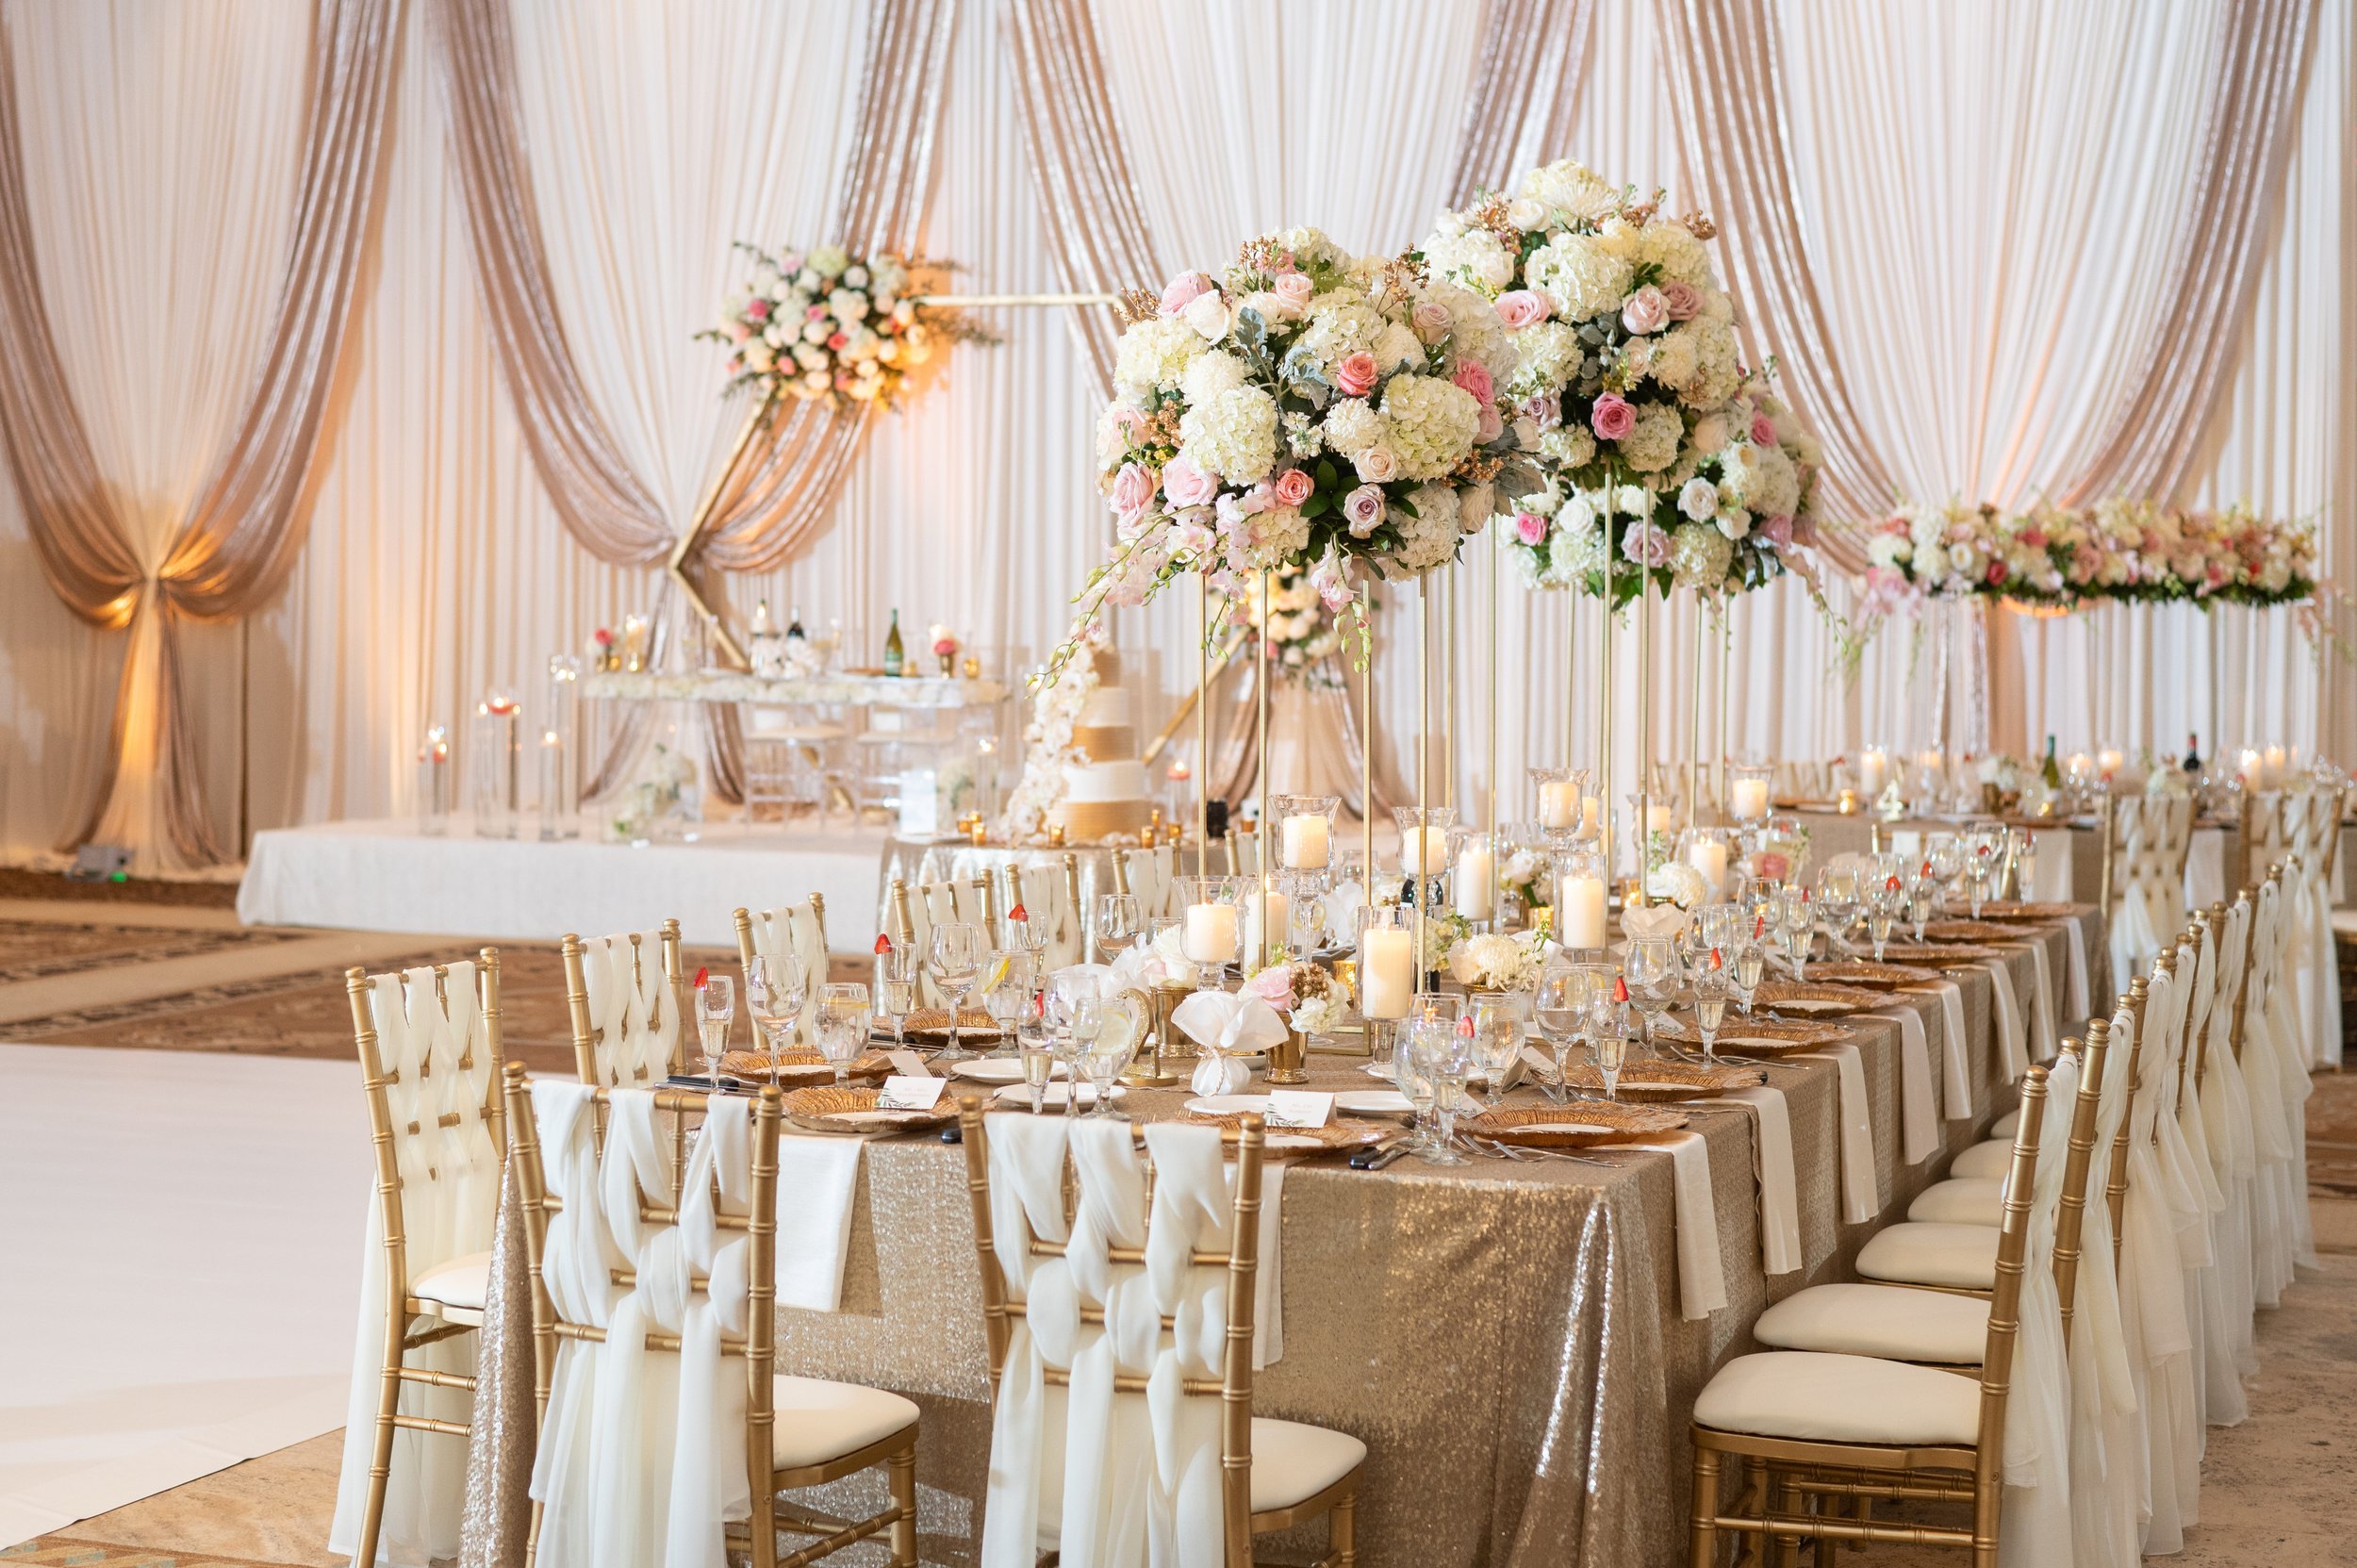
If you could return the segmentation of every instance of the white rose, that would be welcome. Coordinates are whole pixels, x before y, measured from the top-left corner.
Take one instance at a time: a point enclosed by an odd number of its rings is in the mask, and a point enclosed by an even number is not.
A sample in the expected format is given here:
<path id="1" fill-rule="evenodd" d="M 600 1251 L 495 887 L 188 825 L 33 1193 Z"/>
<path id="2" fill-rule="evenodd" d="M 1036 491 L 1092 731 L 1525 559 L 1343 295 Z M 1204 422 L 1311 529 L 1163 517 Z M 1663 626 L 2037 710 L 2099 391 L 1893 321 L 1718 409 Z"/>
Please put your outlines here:
<path id="1" fill-rule="evenodd" d="M 1508 210 L 1508 221 L 1517 228 L 1525 232 L 1534 232 L 1546 226 L 1549 219 L 1548 208 L 1539 201 L 1525 197 L 1517 199 L 1510 204 Z"/>
<path id="2" fill-rule="evenodd" d="M 803 341 L 812 344 L 819 344 L 824 342 L 829 335 L 828 327 L 823 321 L 813 321 L 805 323 L 801 331 L 800 336 Z"/>
<path id="3" fill-rule="evenodd" d="M 1739 541 L 1748 536 L 1752 525 L 1752 514 L 1739 507 L 1730 506 L 1720 511 L 1715 520 L 1718 530 L 1728 541 Z"/>
<path id="4" fill-rule="evenodd" d="M 1377 484 L 1390 482 L 1399 477 L 1399 460 L 1389 447 L 1378 442 L 1357 454 L 1353 459 L 1354 471 L 1362 482 Z"/>
<path id="5" fill-rule="evenodd" d="M 1180 311 L 1179 319 L 1206 341 L 1217 341 L 1227 335 L 1230 326 L 1230 310 L 1224 301 L 1214 289 L 1198 296 Z"/>
<path id="6" fill-rule="evenodd" d="M 1719 503 L 1717 487 L 1708 479 L 1698 476 L 1688 481 L 1679 493 L 1678 509 L 1692 521 L 1706 521 L 1716 516 Z"/>

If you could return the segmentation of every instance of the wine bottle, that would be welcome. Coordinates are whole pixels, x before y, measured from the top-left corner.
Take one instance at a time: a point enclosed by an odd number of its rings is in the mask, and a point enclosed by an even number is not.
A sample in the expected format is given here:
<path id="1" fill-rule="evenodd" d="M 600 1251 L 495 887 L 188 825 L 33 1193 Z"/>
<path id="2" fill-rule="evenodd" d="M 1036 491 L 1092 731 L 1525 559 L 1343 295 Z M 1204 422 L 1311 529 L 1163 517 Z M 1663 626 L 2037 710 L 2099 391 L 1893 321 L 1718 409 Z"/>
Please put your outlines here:
<path id="1" fill-rule="evenodd" d="M 2040 774 L 2042 781 L 2049 789 L 2058 789 L 2063 782 L 2056 757 L 2055 736 L 2050 733 L 2046 737 L 2045 750 Z"/>
<path id="2" fill-rule="evenodd" d="M 891 619 L 882 655 L 882 672 L 887 677 L 898 677 L 904 673 L 905 654 L 896 606 L 891 612 Z"/>
<path id="3" fill-rule="evenodd" d="M 799 617 L 798 604 L 791 609 L 788 627 L 783 635 L 790 640 L 802 640 L 806 637 Z"/>
<path id="4" fill-rule="evenodd" d="M 2199 776 L 2203 768 L 2198 751 L 2198 733 L 2189 734 L 2187 750 L 2182 764 L 2183 770 L 2188 775 Z"/>

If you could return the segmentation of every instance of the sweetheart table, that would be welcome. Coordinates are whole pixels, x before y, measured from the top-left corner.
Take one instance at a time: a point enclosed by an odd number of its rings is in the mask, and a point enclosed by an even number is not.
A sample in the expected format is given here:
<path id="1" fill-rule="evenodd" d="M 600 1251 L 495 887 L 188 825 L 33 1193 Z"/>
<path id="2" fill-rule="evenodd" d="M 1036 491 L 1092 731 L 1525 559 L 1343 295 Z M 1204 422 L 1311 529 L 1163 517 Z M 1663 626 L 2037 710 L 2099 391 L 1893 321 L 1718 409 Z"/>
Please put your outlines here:
<path id="1" fill-rule="evenodd" d="M 1762 1268 L 1751 1112 L 1693 1107 L 1690 1127 L 1706 1140 L 1727 1304 L 1695 1320 L 1682 1313 L 1673 1160 L 1656 1151 L 1604 1151 L 1601 1164 L 1480 1159 L 1448 1169 L 1404 1160 L 1377 1174 L 1322 1160 L 1294 1164 L 1282 1186 L 1282 1357 L 1255 1378 L 1255 1413 L 1342 1428 L 1369 1444 L 1360 1506 L 1360 1560 L 1372 1566 L 1440 1563 L 1659 1565 L 1684 1561 L 1689 1413 L 1712 1371 L 1752 1346 L 1748 1327 L 1772 1301 L 1843 1275 L 1874 1225 L 1843 1223 L 1839 1068 L 1813 1059 L 1769 1069 L 1789 1110 L 1802 1266 L 1771 1278 Z M 928 1136 L 868 1144 L 857 1185 L 840 1311 L 779 1311 L 778 1369 L 894 1389 L 920 1404 L 920 1545 L 926 1562 L 973 1562 L 991 1429 L 979 1284 L 962 1150 Z M 1948 1081 L 1947 1053 L 1960 1049 L 1971 1107 L 1937 1124 L 1938 1147 L 1914 1165 L 1901 1158 L 1903 1035 L 1897 1022 L 1869 1015 L 1854 1019 L 1872 1131 L 1872 1188 L 1881 1219 L 1891 1219 L 2014 1099 L 2001 1069 L 1988 967 L 1959 968 L 1964 1038 L 1951 1041 L 1936 996 L 1894 996 L 1922 1021 L 1934 1083 Z M 482 1341 L 463 1563 L 520 1564 L 532 1435 L 529 1312 L 518 1209 L 504 1201 Z M 2030 928 L 1998 958 L 2028 1015 L 2041 967 L 2052 976 L 2062 1032 L 2080 1028 L 2062 1004 L 2074 936 L 2062 923 Z M 1322 1527 L 1256 1542 L 1264 1559 L 1309 1561 L 1322 1545 Z M 1358 1065 L 1312 1055 L 1312 1088 L 1368 1087 Z M 1184 1092 L 1133 1092 L 1126 1108 L 1145 1116 L 1176 1114 Z M 857 1477 L 814 1500 L 839 1513 L 874 1505 Z M 2091 955 L 2106 951 L 2102 916 L 2088 907 L 2074 921 Z"/>

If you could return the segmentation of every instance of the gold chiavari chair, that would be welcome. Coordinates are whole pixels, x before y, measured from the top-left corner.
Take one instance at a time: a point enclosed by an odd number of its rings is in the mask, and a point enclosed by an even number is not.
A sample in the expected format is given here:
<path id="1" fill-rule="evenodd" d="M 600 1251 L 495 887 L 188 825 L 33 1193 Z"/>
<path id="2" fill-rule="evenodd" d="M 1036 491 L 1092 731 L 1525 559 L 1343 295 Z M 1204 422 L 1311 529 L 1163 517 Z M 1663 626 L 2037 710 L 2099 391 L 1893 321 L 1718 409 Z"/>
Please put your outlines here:
<path id="1" fill-rule="evenodd" d="M 2028 1074 L 1998 1245 L 1996 1275 L 1977 1381 L 1938 1368 L 1860 1356 L 1772 1352 L 1739 1357 L 1714 1376 L 1698 1399 L 1691 1429 L 1694 1456 L 1689 1562 L 1692 1568 L 1715 1568 L 1721 1532 L 1821 1542 L 1899 1542 L 1969 1548 L 1977 1568 L 1995 1568 L 2003 1476 L 2003 1445 L 2030 1226 L 2033 1180 L 2047 1088 L 2047 1068 L 2036 1065 Z M 1874 1520 L 1868 1505 L 1885 1500 L 1965 1503 L 1973 1510 L 1970 1528 Z M 1721 1467 L 1730 1456 L 1744 1465 L 1744 1484 L 1731 1510 L 1722 1510 Z M 1802 1510 L 1807 1501 L 1856 1503 L 1853 1517 Z"/>
<path id="2" fill-rule="evenodd" d="M 743 1362 L 748 1477 L 752 1516 L 744 1526 L 724 1530 L 731 1555 L 745 1553 L 754 1568 L 799 1568 L 887 1531 L 892 1568 L 917 1568 L 915 1464 L 919 1412 L 915 1404 L 887 1391 L 775 1374 L 775 1258 L 781 1098 L 774 1086 L 765 1086 L 751 1106 L 750 1179 L 745 1214 L 715 1211 L 716 1227 L 748 1233 L 746 1331 L 719 1339 L 723 1378 L 732 1362 Z M 550 1220 L 567 1201 L 550 1191 L 527 1074 L 516 1064 L 505 1072 L 505 1093 L 512 1125 L 514 1174 L 524 1220 L 534 1329 L 536 1409 L 545 1423 L 562 1342 L 601 1345 L 604 1329 L 563 1317 L 544 1277 Z M 872 1516 L 840 1525 L 784 1504 L 778 1494 L 829 1483 L 877 1466 L 883 1467 L 891 1504 Z M 681 1204 L 673 1195 L 637 1192 L 640 1225 L 666 1229 L 680 1224 Z M 708 1098 L 690 1090 L 651 1089 L 656 1111 L 683 1119 L 703 1116 Z M 679 1354 L 682 1335 L 650 1330 L 644 1342 L 650 1351 Z M 536 1501 L 526 1560 L 536 1564 L 544 1506 Z M 781 1550 L 781 1533 L 818 1537 L 799 1550 Z M 610 1272 L 616 1286 L 635 1287 L 635 1275 L 619 1267 Z M 709 1296 L 710 1279 L 690 1276 L 690 1295 Z M 614 1091 L 597 1088 L 596 1104 L 603 1111 Z"/>
<path id="3" fill-rule="evenodd" d="M 479 1042 L 470 1032 L 456 1043 L 456 1059 L 438 1063 L 430 1045 L 414 1062 L 387 1066 L 381 1047 L 377 1001 L 398 1002 L 412 1016 L 420 1006 L 438 1006 L 448 1020 L 450 966 L 373 978 L 358 966 L 346 971 L 347 990 L 371 1123 L 387 1311 L 366 1502 L 354 1560 L 357 1568 L 371 1568 L 379 1544 L 396 1431 L 404 1429 L 465 1440 L 470 1425 L 401 1411 L 404 1386 L 457 1390 L 471 1395 L 476 1380 L 468 1375 L 408 1365 L 409 1353 L 480 1329 L 488 1277 L 488 1251 L 449 1256 L 413 1271 L 410 1205 L 429 1198 L 412 1188 L 410 1176 L 421 1171 L 427 1181 L 457 1183 L 460 1172 L 445 1157 L 453 1131 L 463 1145 L 477 1126 L 487 1139 L 487 1158 L 468 1161 L 493 1173 L 479 1186 L 487 1205 L 479 1229 L 487 1239 L 497 1200 L 497 1170 L 508 1145 L 503 1097 L 498 949 L 484 948 L 471 970 L 482 1021 Z M 477 1075 L 491 1086 L 480 1099 L 462 1089 L 467 1079 Z M 417 982 L 430 972 L 433 996 L 417 994 Z"/>
<path id="4" fill-rule="evenodd" d="M 1252 1536 L 1291 1527 L 1324 1514 L 1328 1519 L 1328 1552 L 1317 1568 L 1355 1568 L 1355 1503 L 1365 1452 L 1363 1443 L 1326 1428 L 1252 1416 L 1254 1307 L 1264 1140 L 1263 1118 L 1246 1114 L 1234 1136 L 1236 1169 L 1228 1252 L 1194 1252 L 1193 1265 L 1227 1269 L 1227 1324 L 1219 1378 L 1181 1378 L 1181 1397 L 1220 1401 L 1224 1560 L 1228 1568 L 1252 1568 Z M 984 1101 L 964 1099 L 960 1116 L 981 1273 L 989 1378 L 995 1404 L 999 1395 L 1013 1339 L 1013 1320 L 1027 1313 L 1027 1302 L 1014 1299 L 996 1247 Z M 1139 1247 L 1111 1247 L 1108 1256 L 1115 1263 L 1143 1263 L 1151 1247 L 1150 1230 Z M 1147 1378 L 1118 1373 L 1113 1379 L 1115 1394 L 1145 1394 Z M 1025 1244 L 1032 1257 L 1060 1256 L 1065 1246 L 1027 1235 Z M 1049 1386 L 1068 1386 L 1069 1372 L 1048 1365 L 1042 1376 Z M 1081 1307 L 1083 1323 L 1103 1323 L 1102 1307 Z M 1144 1124 L 1130 1125 L 1133 1149 L 1146 1147 Z M 1075 1198 L 1067 1168 L 1064 1199 L 1068 1217 Z M 1256 1450 L 1273 1461 L 1256 1467 Z"/>
<path id="5" fill-rule="evenodd" d="M 742 974 L 749 974 L 755 956 L 781 958 L 789 952 L 800 960 L 808 982 L 804 1003 L 795 1030 L 799 1036 L 812 1036 L 829 972 L 824 897 L 815 891 L 801 903 L 758 912 L 741 907 L 733 912 Z"/>
<path id="6" fill-rule="evenodd" d="M 586 942 L 575 933 L 565 934 L 561 946 L 578 1081 L 601 1087 L 647 1087 L 680 1070 L 685 988 L 680 922 L 667 918 L 655 933 L 634 933 Z M 603 997 L 594 997 L 588 969 L 616 956 L 627 945 L 627 968 L 616 965 L 607 972 L 625 983 Z M 660 1060 L 652 1059 L 651 1043 L 668 1033 L 671 1042 Z"/>

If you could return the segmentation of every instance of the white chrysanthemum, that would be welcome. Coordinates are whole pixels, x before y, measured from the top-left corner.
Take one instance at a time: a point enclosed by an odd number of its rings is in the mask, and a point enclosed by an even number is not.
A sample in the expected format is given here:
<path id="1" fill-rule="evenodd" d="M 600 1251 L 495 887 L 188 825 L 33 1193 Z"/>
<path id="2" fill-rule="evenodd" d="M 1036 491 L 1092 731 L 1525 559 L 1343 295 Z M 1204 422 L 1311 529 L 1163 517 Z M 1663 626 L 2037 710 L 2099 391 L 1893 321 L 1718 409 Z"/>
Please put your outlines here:
<path id="1" fill-rule="evenodd" d="M 1322 427 L 1326 445 L 1336 453 L 1354 457 L 1380 440 L 1385 433 L 1382 418 L 1363 398 L 1345 398 L 1335 401 L 1326 411 Z"/>
<path id="2" fill-rule="evenodd" d="M 1698 318 L 1688 325 L 1692 333 L 1699 363 L 1695 374 L 1680 388 L 1681 398 L 1691 407 L 1710 407 L 1724 404 L 1740 387 L 1739 346 L 1732 327 L 1723 322 Z"/>
<path id="3" fill-rule="evenodd" d="M 1307 351 L 1327 371 L 1352 353 L 1372 351 L 1386 323 L 1384 317 L 1357 289 L 1336 289 L 1315 298 L 1310 305 L 1309 322 L 1296 343 Z"/>
<path id="4" fill-rule="evenodd" d="M 1629 289 L 1632 268 L 1627 260 L 1609 252 L 1590 237 L 1560 233 L 1525 259 L 1525 281 L 1547 295 L 1556 314 L 1576 323 L 1619 311 Z"/>
<path id="5" fill-rule="evenodd" d="M 1656 473 L 1667 469 L 1676 459 L 1684 434 L 1684 420 L 1675 405 L 1668 404 L 1642 404 L 1636 405 L 1634 428 L 1616 444 L 1619 459 L 1637 473 Z"/>
<path id="6" fill-rule="evenodd" d="M 1619 207 L 1619 194 L 1609 184 L 1575 160 L 1563 159 L 1531 170 L 1525 175 L 1519 194 L 1540 202 L 1570 219 L 1597 223 Z"/>
<path id="7" fill-rule="evenodd" d="M 1693 323 L 1686 323 L 1667 333 L 1640 340 L 1647 345 L 1646 371 L 1654 379 L 1673 391 L 1682 392 L 1696 380 L 1701 369 L 1701 351 Z"/>
<path id="8" fill-rule="evenodd" d="M 1596 452 L 1595 438 L 1586 425 L 1568 425 L 1543 434 L 1540 445 L 1541 455 L 1564 467 L 1577 469 L 1592 461 Z"/>
<path id="9" fill-rule="evenodd" d="M 1187 366 L 1180 381 L 1180 388 L 1189 404 L 1195 407 L 1208 404 L 1223 393 L 1244 385 L 1248 374 L 1248 367 L 1242 357 L 1222 350 L 1212 349 L 1199 355 Z"/>
<path id="10" fill-rule="evenodd" d="M 1725 579 L 1733 555 L 1733 545 L 1714 525 L 1690 523 L 1672 530 L 1670 564 L 1676 585 L 1706 591 L 1716 591 Z"/>
<path id="11" fill-rule="evenodd" d="M 1551 320 L 1508 334 L 1517 367 L 1507 386 L 1509 394 L 1519 400 L 1536 395 L 1559 393 L 1577 371 L 1585 355 L 1574 325 Z"/>
<path id="12" fill-rule="evenodd" d="M 1467 228 L 1459 221 L 1452 233 L 1439 227 L 1423 241 L 1422 250 L 1434 276 L 1450 278 L 1492 298 L 1511 283 L 1514 258 L 1488 228 Z"/>
<path id="13" fill-rule="evenodd" d="M 1405 368 L 1422 368 L 1425 360 L 1425 345 L 1412 329 L 1404 322 L 1394 321 L 1386 323 L 1377 336 L 1372 351 L 1380 371 L 1387 373 Z"/>
<path id="14" fill-rule="evenodd" d="M 1411 571 L 1421 571 L 1449 560 L 1457 546 L 1459 531 L 1459 504 L 1457 492 L 1446 485 L 1428 484 L 1418 487 L 1409 498 L 1417 515 L 1409 517 L 1404 509 L 1394 509 L 1392 520 L 1403 534 L 1403 543 L 1397 557 L 1399 565 Z"/>
<path id="15" fill-rule="evenodd" d="M 1123 333 L 1117 343 L 1115 379 L 1120 394 L 1131 401 L 1143 402 L 1147 392 L 1178 390 L 1187 367 L 1207 349 L 1204 340 L 1184 323 L 1174 319 L 1156 316 L 1135 323 Z"/>
<path id="16" fill-rule="evenodd" d="M 1403 475 L 1412 479 L 1436 479 L 1449 472 L 1472 452 L 1479 423 L 1479 404 L 1470 393 L 1446 381 L 1421 375 L 1399 375 L 1387 384 L 1382 405 L 1389 443 L 1399 457 Z"/>
<path id="17" fill-rule="evenodd" d="M 1476 361 L 1490 372 L 1494 386 L 1505 387 L 1511 379 L 1517 360 L 1511 339 L 1490 300 L 1481 293 L 1445 282 L 1434 282 L 1426 290 L 1426 296 L 1448 308 L 1451 318 L 1449 356 L 1452 366 Z"/>
<path id="18" fill-rule="evenodd" d="M 1242 385 L 1187 411 L 1180 422 L 1181 448 L 1198 464 L 1234 485 L 1250 485 L 1267 476 L 1277 455 L 1277 404 L 1267 391 L 1256 387 Z"/>

